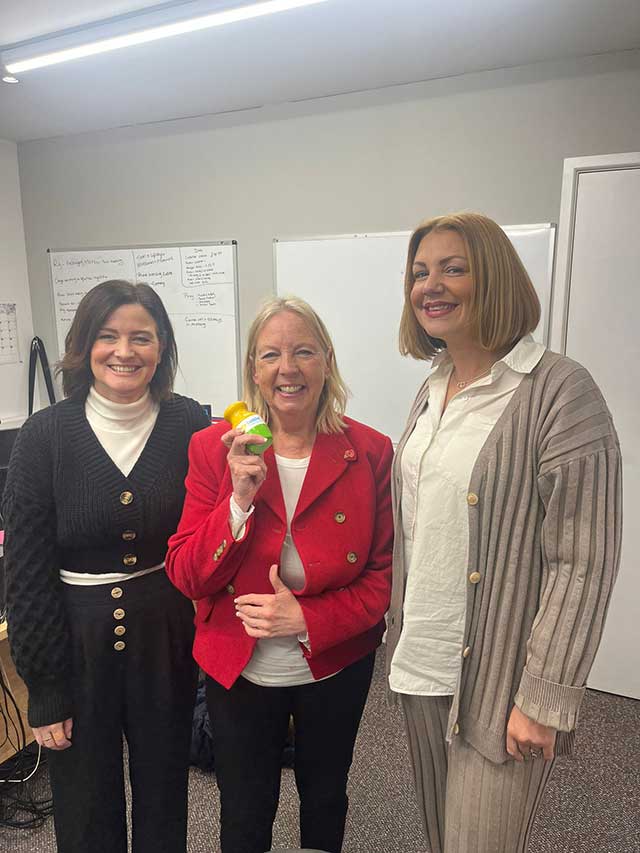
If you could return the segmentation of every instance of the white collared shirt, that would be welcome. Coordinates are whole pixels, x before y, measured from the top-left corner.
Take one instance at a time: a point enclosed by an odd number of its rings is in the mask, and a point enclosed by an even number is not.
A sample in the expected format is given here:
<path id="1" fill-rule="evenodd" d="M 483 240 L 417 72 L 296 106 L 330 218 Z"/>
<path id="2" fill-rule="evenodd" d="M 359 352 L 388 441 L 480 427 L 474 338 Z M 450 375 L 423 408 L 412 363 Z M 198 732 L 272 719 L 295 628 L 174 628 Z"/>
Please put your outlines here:
<path id="1" fill-rule="evenodd" d="M 469 535 L 467 494 L 473 468 L 483 445 L 525 375 L 535 368 L 546 348 L 527 335 L 505 356 L 493 365 L 490 373 L 453 396 L 443 415 L 443 406 L 453 365 L 447 351 L 436 355 L 429 381 L 429 401 L 403 451 L 401 462 L 403 481 L 401 509 L 407 571 L 402 633 L 391 664 L 390 685 L 393 691 L 415 695 L 448 695 L 454 692 L 460 667 L 466 608 L 466 583 Z"/>

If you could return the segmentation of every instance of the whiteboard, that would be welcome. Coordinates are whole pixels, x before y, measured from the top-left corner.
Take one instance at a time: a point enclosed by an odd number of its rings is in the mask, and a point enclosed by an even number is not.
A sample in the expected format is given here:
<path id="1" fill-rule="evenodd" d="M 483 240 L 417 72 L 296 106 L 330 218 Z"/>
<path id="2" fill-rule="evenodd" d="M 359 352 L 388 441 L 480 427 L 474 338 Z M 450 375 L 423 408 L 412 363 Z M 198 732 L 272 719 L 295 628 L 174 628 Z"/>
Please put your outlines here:
<path id="1" fill-rule="evenodd" d="M 161 245 L 95 249 L 49 250 L 50 272 L 59 354 L 63 356 L 65 339 L 80 300 L 93 287 L 104 280 L 117 279 L 149 284 L 161 298 L 172 322 L 178 349 L 179 365 L 174 390 L 211 406 L 211 415 L 221 416 L 227 405 L 238 398 L 240 376 L 236 241 L 197 244 Z"/>
<path id="2" fill-rule="evenodd" d="M 399 324 L 403 306 L 404 275 L 410 231 L 385 233 L 274 240 L 274 268 L 275 290 L 280 295 L 295 295 L 304 299 L 317 311 L 327 326 L 334 343 L 339 369 L 352 394 L 347 411 L 349 415 L 380 430 L 397 443 L 403 430 L 411 403 L 429 371 L 429 363 L 401 356 L 398 347 Z M 519 254 L 534 284 L 542 306 L 541 322 L 533 336 L 546 344 L 549 324 L 555 238 L 555 226 L 547 224 L 504 227 Z"/>
<path id="3" fill-rule="evenodd" d="M 623 467 L 623 526 L 620 571 L 613 593 L 602 639 L 587 685 L 591 688 L 640 699 L 640 667 L 638 663 L 638 615 L 640 611 L 640 595 L 637 582 L 638 526 L 635 520 L 640 499 L 640 452 L 638 442 L 640 431 L 640 338 L 638 331 L 640 247 L 638 241 L 638 223 L 640 219 L 640 152 L 566 159 L 564 169 L 558 254 L 558 272 L 552 319 L 552 343 L 555 349 L 577 360 L 589 370 L 602 391 L 613 418 L 620 442 Z"/>

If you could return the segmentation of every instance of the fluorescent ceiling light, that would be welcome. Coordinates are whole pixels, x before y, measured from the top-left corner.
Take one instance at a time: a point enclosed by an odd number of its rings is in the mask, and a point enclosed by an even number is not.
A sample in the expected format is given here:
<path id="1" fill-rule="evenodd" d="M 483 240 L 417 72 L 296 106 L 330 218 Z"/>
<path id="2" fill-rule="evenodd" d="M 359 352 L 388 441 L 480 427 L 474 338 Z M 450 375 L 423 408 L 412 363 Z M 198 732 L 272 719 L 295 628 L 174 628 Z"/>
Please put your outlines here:
<path id="1" fill-rule="evenodd" d="M 15 74 L 134 45 L 147 43 L 168 37 L 201 30 L 226 24 L 250 19 L 319 3 L 327 0 L 267 0 L 265 2 L 229 9 L 128 34 L 98 40 L 93 42 L 42 54 L 14 62 L 6 61 L 4 66 L 11 74 Z M 43 38 L 41 44 L 43 48 L 47 41 Z M 31 47 L 37 49 L 35 42 Z"/>

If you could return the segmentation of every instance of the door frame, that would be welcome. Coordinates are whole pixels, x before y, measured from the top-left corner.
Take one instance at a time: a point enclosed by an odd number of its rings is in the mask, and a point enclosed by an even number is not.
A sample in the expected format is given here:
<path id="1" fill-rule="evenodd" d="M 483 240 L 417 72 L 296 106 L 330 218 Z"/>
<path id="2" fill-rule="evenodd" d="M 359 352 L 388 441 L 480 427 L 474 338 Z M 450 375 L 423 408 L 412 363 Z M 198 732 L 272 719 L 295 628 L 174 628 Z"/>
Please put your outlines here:
<path id="1" fill-rule="evenodd" d="M 561 196 L 561 207 L 558 225 L 556 265 L 551 297 L 549 344 L 550 349 L 561 354 L 566 354 L 566 344 L 574 241 L 575 219 L 579 179 L 581 174 L 591 172 L 611 171 L 621 169 L 640 168 L 640 152 L 598 155 L 568 158 L 564 160 Z"/>
<path id="2" fill-rule="evenodd" d="M 574 241 L 580 176 L 588 173 L 611 172 L 622 170 L 640 170 L 640 152 L 632 153 L 569 158 L 564 161 L 561 203 L 558 234 L 556 266 L 551 298 L 552 304 L 549 339 L 551 349 L 562 354 L 566 354 L 571 294 L 571 283 L 574 260 Z M 625 685 L 622 690 L 620 684 L 609 683 L 597 676 L 597 663 L 595 684 L 592 684 L 593 671 L 586 685 L 609 693 L 638 698 L 636 683 Z M 610 622 L 605 628 L 604 640 L 608 631 L 616 631 Z M 602 645 L 595 660 L 604 652 Z"/>

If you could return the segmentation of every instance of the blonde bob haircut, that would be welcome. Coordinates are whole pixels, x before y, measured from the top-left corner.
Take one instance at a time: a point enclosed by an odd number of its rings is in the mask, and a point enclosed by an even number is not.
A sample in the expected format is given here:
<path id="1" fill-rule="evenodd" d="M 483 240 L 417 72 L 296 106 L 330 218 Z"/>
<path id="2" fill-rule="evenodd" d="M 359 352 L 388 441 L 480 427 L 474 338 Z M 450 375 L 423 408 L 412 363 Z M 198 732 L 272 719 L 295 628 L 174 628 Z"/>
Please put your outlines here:
<path id="1" fill-rule="evenodd" d="M 249 331 L 244 367 L 244 398 L 249 408 L 257 413 L 268 423 L 270 415 L 268 406 L 254 380 L 255 361 L 258 338 L 265 324 L 274 316 L 283 312 L 290 312 L 297 315 L 305 321 L 320 347 L 328 369 L 326 380 L 320 396 L 316 418 L 316 428 L 319 433 L 335 433 L 342 432 L 346 426 L 343 418 L 349 393 L 338 369 L 332 342 L 326 326 L 311 306 L 302 299 L 292 296 L 272 298 L 265 302 L 253 322 Z"/>
<path id="2" fill-rule="evenodd" d="M 524 336 L 535 329 L 540 319 L 540 303 L 529 276 L 512 244 L 500 226 L 482 214 L 462 212 L 432 218 L 419 225 L 410 238 L 404 284 L 404 305 L 400 324 L 399 339 L 400 353 L 422 360 L 430 360 L 436 352 L 446 347 L 445 342 L 429 336 L 417 321 L 411 302 L 411 293 L 414 285 L 413 263 L 422 239 L 431 232 L 454 231 L 459 234 L 465 245 L 473 286 L 473 291 L 470 308 L 470 333 L 485 350 L 495 352 L 510 349 Z"/>

